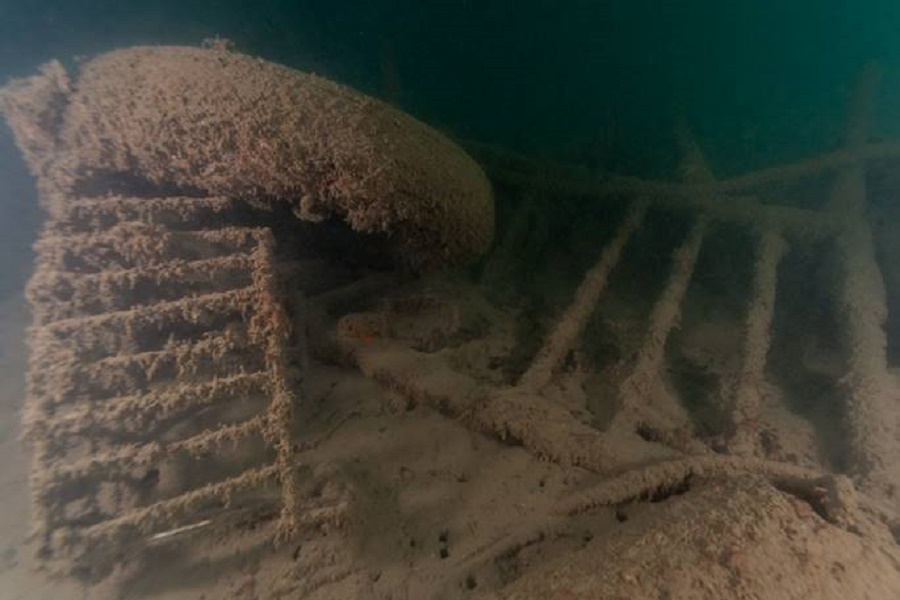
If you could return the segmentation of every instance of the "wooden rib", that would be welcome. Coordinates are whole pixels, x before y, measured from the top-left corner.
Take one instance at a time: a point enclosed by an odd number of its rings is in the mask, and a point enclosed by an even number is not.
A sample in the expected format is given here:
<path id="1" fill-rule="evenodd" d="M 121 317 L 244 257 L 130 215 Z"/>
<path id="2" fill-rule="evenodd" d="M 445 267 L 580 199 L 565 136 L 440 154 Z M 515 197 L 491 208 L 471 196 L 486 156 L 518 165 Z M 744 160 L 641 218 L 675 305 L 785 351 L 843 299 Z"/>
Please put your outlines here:
<path id="1" fill-rule="evenodd" d="M 80 274 L 39 269 L 28 284 L 27 295 L 37 322 L 42 323 L 124 310 L 157 302 L 177 300 L 187 295 L 220 292 L 249 284 L 250 257 L 247 253 L 194 261 L 174 260 L 164 264 L 107 272 Z"/>
<path id="2" fill-rule="evenodd" d="M 293 461 L 293 446 L 291 432 L 295 404 L 297 400 L 290 386 L 287 368 L 286 345 L 291 330 L 290 321 L 285 311 L 275 279 L 274 238 L 268 230 L 260 235 L 258 246 L 254 253 L 254 286 L 259 292 L 258 306 L 251 321 L 250 331 L 265 347 L 272 397 L 267 413 L 267 421 L 263 436 L 276 452 L 276 465 L 281 486 L 283 503 L 276 541 L 286 541 L 295 534 L 299 523 L 299 503 L 297 477 Z"/>
<path id="3" fill-rule="evenodd" d="M 513 185 L 549 193 L 593 196 L 601 200 L 619 201 L 622 196 L 639 197 L 646 200 L 651 207 L 699 212 L 718 222 L 752 226 L 764 221 L 770 222 L 788 234 L 819 239 L 827 237 L 840 229 L 842 222 L 826 212 L 794 207 L 763 204 L 749 198 L 731 198 L 725 203 L 721 198 L 734 194 L 744 194 L 756 188 L 805 176 L 818 174 L 842 165 L 855 162 L 865 157 L 837 153 L 784 168 L 780 167 L 730 179 L 701 183 L 684 183 L 653 181 L 614 175 L 596 176 L 576 167 L 561 165 L 546 166 L 528 158 L 516 155 L 510 160 L 493 161 L 495 168 L 488 167 L 494 179 Z M 900 142 L 883 149 L 890 155 L 900 159 Z M 878 158 L 882 155 L 875 150 L 868 158 Z M 515 168 L 506 168 L 506 164 L 513 164 Z"/>
<path id="4" fill-rule="evenodd" d="M 62 492 L 72 486 L 76 486 L 86 481 L 109 481 L 132 477 L 136 470 L 148 468 L 165 459 L 181 454 L 196 456 L 202 455 L 227 443 L 233 443 L 265 431 L 269 423 L 268 415 L 258 415 L 240 423 L 225 425 L 185 439 L 169 443 L 152 442 L 141 445 L 120 446 L 116 451 L 72 462 L 63 466 L 46 468 L 43 472 L 35 473 L 35 479 L 45 504 L 53 503 L 55 499 L 62 496 Z"/>
<path id="5" fill-rule="evenodd" d="M 850 152 L 859 151 L 865 144 L 870 122 L 873 102 L 880 75 L 874 67 L 869 67 L 862 75 L 853 96 L 844 133 L 844 149 Z M 866 184 L 865 180 L 866 166 L 862 164 L 852 164 L 846 166 L 837 173 L 829 198 L 828 206 L 831 211 L 846 216 L 862 216 L 866 208 Z"/>
<path id="6" fill-rule="evenodd" d="M 256 489 L 279 477 L 278 467 L 273 465 L 249 470 L 227 480 L 206 485 L 171 499 L 130 511 L 120 516 L 83 529 L 69 530 L 71 542 L 78 544 L 86 541 L 108 543 L 114 545 L 135 540 L 158 531 L 182 520 L 187 516 L 194 513 L 210 501 L 222 499 L 226 501 L 239 493 Z"/>
<path id="7" fill-rule="evenodd" d="M 666 343 L 673 328 L 677 326 L 681 317 L 681 306 L 695 268 L 708 226 L 707 216 L 701 214 L 693 217 L 694 221 L 685 239 L 673 255 L 671 270 L 667 284 L 652 310 L 649 319 L 649 326 L 630 373 L 620 386 L 618 398 L 619 410 L 610 427 L 620 427 L 628 431 L 640 426 L 652 429 L 653 436 L 668 444 L 676 444 L 670 430 L 679 428 L 680 422 L 670 423 L 658 417 L 658 412 L 650 407 L 652 402 L 673 416 L 683 413 L 683 408 L 668 394 L 654 394 L 658 387 L 657 383 L 665 356 Z M 676 138 L 683 153 L 681 168 L 682 176 L 686 181 L 703 182 L 715 181 L 713 171 L 685 120 L 680 120 L 676 125 Z M 686 451 L 694 448 L 679 448 Z"/>
<path id="8" fill-rule="evenodd" d="M 250 251 L 258 240 L 259 230 L 247 228 L 228 228 L 189 232 L 173 232 L 161 226 L 138 223 L 123 223 L 100 232 L 69 234 L 61 233 L 52 229 L 52 224 L 46 228 L 35 245 L 37 267 L 51 271 L 65 271 L 77 273 L 95 273 L 164 264 L 176 259 L 199 259 Z"/>
<path id="9" fill-rule="evenodd" d="M 241 315 L 254 305 L 255 290 L 253 285 L 240 289 L 159 303 L 149 306 L 92 316 L 57 321 L 36 329 L 33 336 L 37 346 L 42 343 L 52 345 L 62 343 L 75 352 L 98 353 L 107 356 L 120 352 L 129 352 L 147 350 L 140 338 L 153 330 L 171 329 L 178 325 L 189 323 L 197 327 L 209 327 L 208 321 L 220 320 L 226 316 L 236 314 Z"/>
<path id="10" fill-rule="evenodd" d="M 820 472 L 780 462 L 721 455 L 700 456 L 692 456 L 654 463 L 628 471 L 603 481 L 596 486 L 573 496 L 558 504 L 554 511 L 558 514 L 573 515 L 601 506 L 612 506 L 643 498 L 648 498 L 660 491 L 676 489 L 691 477 L 710 477 L 726 475 L 760 475 L 768 479 L 778 486 L 811 488 L 828 477 Z"/>
<path id="11" fill-rule="evenodd" d="M 727 475 L 761 475 L 780 488 L 798 489 L 808 491 L 829 485 L 829 475 L 783 463 L 727 456 L 705 455 L 678 458 L 652 462 L 623 472 L 606 479 L 585 490 L 574 493 L 557 502 L 547 520 L 539 525 L 528 523 L 517 530 L 506 532 L 500 537 L 463 557 L 462 564 L 471 569 L 485 561 L 501 555 L 507 550 L 523 546 L 546 537 L 546 532 L 552 531 L 567 518 L 603 506 L 617 506 L 631 502 L 650 499 L 656 495 L 689 484 L 692 477 L 713 477 Z"/>
<path id="12" fill-rule="evenodd" d="M 40 476 L 51 462 L 49 440 L 38 438 L 31 442 L 31 462 L 29 474 L 29 510 L 33 524 L 33 532 L 39 546 L 39 554 L 47 549 L 51 535 L 54 529 L 54 523 L 60 516 L 58 511 L 51 510 L 51 504 L 45 501 L 41 487 L 38 483 Z"/>
<path id="13" fill-rule="evenodd" d="M 872 232 L 866 217 L 866 176 L 864 164 L 854 164 L 846 167 L 836 178 L 829 204 L 833 212 L 845 220 L 845 230 L 836 238 L 842 276 L 839 280 L 838 300 L 844 338 L 849 352 L 847 373 L 842 379 L 850 438 L 851 468 L 864 490 L 896 507 L 898 503 L 896 492 L 900 487 L 900 474 L 896 465 L 896 457 L 900 455 L 900 421 L 898 417 L 900 393 L 889 372 L 886 352 L 887 340 L 883 327 L 888 311 L 884 283 L 877 263 Z M 864 73 L 854 99 L 845 134 L 845 145 L 848 151 L 857 151 L 865 142 L 878 73 L 871 69 Z"/>
<path id="14" fill-rule="evenodd" d="M 230 339 L 231 329 L 217 336 L 190 342 L 169 341 L 163 350 L 109 358 L 83 365 L 65 362 L 65 356 L 77 362 L 85 360 L 84 350 L 124 351 L 144 333 L 167 331 L 182 323 L 195 323 L 204 313 L 217 317 L 234 312 L 247 329 L 247 335 L 234 338 L 227 348 L 262 349 L 265 371 L 222 379 L 183 382 L 160 391 L 112 399 L 100 404 L 80 404 L 54 418 L 36 411 L 44 429 L 38 433 L 37 452 L 33 473 L 36 514 L 40 515 L 45 545 L 51 532 L 56 540 L 64 531 L 57 529 L 62 508 L 59 504 L 75 487 L 88 494 L 99 483 L 128 480 L 142 469 L 177 454 L 202 455 L 221 445 L 257 434 L 276 452 L 275 464 L 218 484 L 213 484 L 144 509 L 130 509 L 122 515 L 90 527 L 67 530 L 79 544 L 94 534 L 127 537 L 132 524 L 151 520 L 163 527 L 179 526 L 177 520 L 188 514 L 191 506 L 228 494 L 251 480 L 277 478 L 281 484 L 283 507 L 277 535 L 282 539 L 292 534 L 304 520 L 299 513 L 290 431 L 294 398 L 288 384 L 285 350 L 289 327 L 274 279 L 273 240 L 270 233 L 250 229 L 256 247 L 251 256 L 242 258 L 251 274 L 251 286 L 85 317 L 64 319 L 34 329 L 35 353 L 32 366 L 44 363 L 57 379 L 73 368 L 98 386 L 137 388 L 127 374 L 136 368 L 150 377 L 163 370 L 173 370 L 172 378 L 191 377 L 198 359 L 207 358 L 216 373 L 223 357 L 222 340 Z M 156 422 L 187 410 L 262 391 L 271 396 L 264 413 L 240 423 L 222 426 L 176 442 L 118 446 L 115 450 L 56 467 L 49 457 L 47 443 L 59 438 L 78 439 L 99 425 L 144 432 Z M 119 272 L 108 279 L 103 275 L 87 276 L 88 280 L 130 283 L 129 274 Z M 75 396 L 93 395 L 87 387 Z M 76 373 L 66 375 L 74 386 Z M 46 400 L 31 407 L 47 407 Z"/>
<path id="15" fill-rule="evenodd" d="M 859 479 L 865 490 L 881 498 L 891 498 L 895 506 L 897 502 L 895 490 L 900 489 L 900 475 L 897 471 L 896 457 L 900 455 L 900 443 L 897 420 L 899 391 L 888 369 L 886 351 L 887 341 L 883 326 L 888 311 L 883 280 L 875 262 L 874 245 L 868 224 L 859 217 L 837 241 L 841 265 L 841 279 L 838 292 L 839 314 L 843 328 L 842 334 L 849 352 L 847 373 L 841 380 L 846 405 L 847 421 L 850 436 L 851 470 Z"/>
<path id="16" fill-rule="evenodd" d="M 180 383 L 162 392 L 118 397 L 108 402 L 78 407 L 37 427 L 39 435 L 46 436 L 55 441 L 62 441 L 78 436 L 104 434 L 151 434 L 157 424 L 181 415 L 186 412 L 267 393 L 269 386 L 269 373 L 256 372 L 216 378 L 204 383 Z"/>
<path id="17" fill-rule="evenodd" d="M 649 326 L 637 355 L 635 363 L 630 374 L 620 386 L 620 414 L 615 418 L 638 422 L 648 417 L 648 403 L 659 376 L 662 363 L 664 359 L 666 343 L 672 330 L 679 323 L 681 312 L 681 304 L 693 274 L 697 259 L 705 237 L 708 225 L 707 220 L 703 216 L 696 218 L 685 239 L 673 255 L 672 268 L 667 284 L 651 313 Z"/>
<path id="18" fill-rule="evenodd" d="M 746 193 L 769 186 L 779 185 L 806 178 L 819 176 L 834 171 L 875 160 L 900 160 L 900 143 L 895 142 L 869 144 L 859 149 L 838 151 L 798 161 L 788 165 L 767 168 L 751 173 L 704 184 L 684 184 L 648 181 L 628 177 L 612 176 L 607 180 L 605 194 L 617 194 L 628 193 L 678 196 L 682 201 L 691 197 L 704 197 Z M 815 215 L 815 211 L 798 210 L 792 214 L 799 216 L 804 213 Z"/>
<path id="19" fill-rule="evenodd" d="M 624 221 L 620 225 L 613 239 L 603 250 L 599 259 L 585 275 L 577 290 L 573 301 L 553 329 L 528 369 L 523 375 L 517 386 L 538 390 L 550 381 L 553 371 L 557 367 L 579 338 L 607 285 L 609 275 L 620 259 L 621 253 L 630 237 L 640 224 L 646 212 L 646 205 L 641 202 L 630 210 Z"/>
<path id="20" fill-rule="evenodd" d="M 74 230 L 104 230 L 118 223 L 133 221 L 162 225 L 170 228 L 183 229 L 193 226 L 198 228 L 208 227 L 210 223 L 222 224 L 222 219 L 231 220 L 241 206 L 239 201 L 225 197 L 176 197 L 140 198 L 117 196 L 109 196 L 102 198 L 80 199 L 57 203 L 53 206 L 52 215 L 57 226 L 70 228 Z"/>
<path id="21" fill-rule="evenodd" d="M 539 395 L 527 389 L 514 388 L 493 392 L 471 377 L 453 370 L 440 356 L 415 351 L 395 343 L 382 342 L 375 344 L 358 344 L 350 348 L 362 372 L 368 377 L 416 402 L 425 403 L 445 414 L 464 419 L 470 427 L 492 437 L 520 444 L 537 456 L 568 466 L 577 466 L 596 473 L 606 473 L 629 465 L 673 456 L 669 449 L 643 440 L 631 432 L 607 434 L 574 418 L 568 410 L 556 403 L 542 399 Z"/>
<path id="22" fill-rule="evenodd" d="M 734 453 L 754 455 L 758 444 L 755 427 L 759 420 L 762 408 L 759 387 L 764 379 L 766 358 L 770 346 L 771 328 L 777 282 L 777 269 L 785 249 L 785 242 L 774 226 L 764 221 L 755 228 L 758 235 L 757 254 L 754 266 L 753 290 L 745 323 L 742 353 L 742 362 L 733 393 L 730 410 L 734 431 L 729 441 L 729 448 Z M 687 124 L 682 121 L 676 131 L 684 156 L 683 175 L 687 183 L 715 183 L 716 178 Z"/>
<path id="23" fill-rule="evenodd" d="M 725 476 L 750 476 L 763 477 L 778 489 L 803 498 L 811 498 L 827 496 L 829 500 L 819 507 L 827 521 L 850 531 L 859 532 L 857 517 L 859 506 L 851 484 L 842 476 L 836 476 L 779 462 L 720 455 L 705 455 L 684 457 L 645 464 L 610 477 L 589 488 L 570 495 L 557 502 L 549 516 L 541 523 L 527 522 L 508 531 L 464 556 L 453 565 L 463 573 L 476 571 L 487 562 L 548 538 L 549 534 L 558 532 L 571 517 L 601 507 L 614 507 L 638 501 L 646 501 L 690 486 L 695 478 L 713 478 Z M 865 505 L 866 510 L 878 514 L 870 505 Z"/>
<path id="24" fill-rule="evenodd" d="M 674 197 L 681 206 L 684 202 L 693 203 L 692 199 L 751 192 L 757 188 L 788 183 L 810 177 L 818 176 L 853 165 L 873 161 L 900 160 L 900 141 L 867 143 L 858 149 L 842 149 L 780 166 L 766 168 L 746 174 L 705 183 L 686 183 L 646 180 L 633 177 L 611 175 L 593 176 L 585 169 L 562 164 L 542 163 L 526 156 L 471 141 L 468 146 L 484 159 L 488 169 L 496 179 L 516 185 L 527 184 L 534 188 L 573 193 L 609 195 L 638 195 L 655 199 L 660 196 Z M 791 213 L 798 218 L 804 214 L 817 215 L 816 211 L 800 210 Z"/>
<path id="25" fill-rule="evenodd" d="M 56 352 L 36 349 L 30 363 L 31 367 L 28 379 L 29 394 L 41 398 L 40 405 L 43 410 L 88 399 L 94 401 L 106 399 L 119 394 L 121 390 L 142 390 L 152 383 L 163 381 L 171 377 L 189 377 L 223 375 L 256 367 L 264 358 L 251 356 L 260 350 L 247 345 L 247 336 L 229 328 L 222 333 L 194 341 L 167 344 L 163 350 L 109 357 L 92 363 L 65 359 Z"/>
<path id="26" fill-rule="evenodd" d="M 760 451 L 757 427 L 761 416 L 762 406 L 760 387 L 765 378 L 766 360 L 771 343 L 771 328 L 774 312 L 778 279 L 777 270 L 787 248 L 786 243 L 780 234 L 770 226 L 764 225 L 758 230 L 758 236 L 752 293 L 747 314 L 745 318 L 741 366 L 732 396 L 731 417 L 733 431 L 728 442 L 728 448 L 735 455 L 754 456 Z"/>

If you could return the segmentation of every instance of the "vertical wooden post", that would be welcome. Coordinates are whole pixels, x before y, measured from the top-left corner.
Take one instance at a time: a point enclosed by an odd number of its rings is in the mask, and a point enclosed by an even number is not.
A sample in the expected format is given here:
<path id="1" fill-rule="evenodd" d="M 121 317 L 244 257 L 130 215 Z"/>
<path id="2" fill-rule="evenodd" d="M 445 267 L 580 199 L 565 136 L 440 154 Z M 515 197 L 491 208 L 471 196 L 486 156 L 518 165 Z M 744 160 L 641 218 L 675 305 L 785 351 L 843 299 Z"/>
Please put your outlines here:
<path id="1" fill-rule="evenodd" d="M 771 330 L 777 291 L 777 269 L 786 250 L 786 244 L 780 233 L 771 225 L 763 223 L 759 228 L 754 269 L 753 289 L 744 324 L 743 355 L 740 369 L 732 396 L 731 422 L 734 429 L 728 442 L 730 453 L 748 456 L 757 455 L 760 446 L 757 425 L 761 416 L 763 407 L 759 386 L 764 381 L 766 361 L 771 343 Z"/>
<path id="2" fill-rule="evenodd" d="M 898 435 L 898 416 L 900 391 L 888 370 L 886 349 L 887 341 L 883 326 L 887 316 L 887 304 L 884 283 L 877 263 L 872 232 L 866 217 L 866 164 L 862 162 L 846 166 L 838 172 L 829 199 L 829 208 L 845 221 L 846 227 L 836 240 L 839 259 L 840 277 L 837 298 L 843 337 L 847 352 L 847 372 L 841 380 L 844 390 L 846 420 L 850 439 L 850 469 L 858 484 L 869 494 L 896 505 L 900 500 L 900 467 L 897 463 L 900 456 L 900 439 Z M 848 118 L 844 141 L 846 151 L 859 151 L 865 144 L 873 99 L 879 79 L 877 70 L 869 67 L 863 74 L 856 91 Z"/>

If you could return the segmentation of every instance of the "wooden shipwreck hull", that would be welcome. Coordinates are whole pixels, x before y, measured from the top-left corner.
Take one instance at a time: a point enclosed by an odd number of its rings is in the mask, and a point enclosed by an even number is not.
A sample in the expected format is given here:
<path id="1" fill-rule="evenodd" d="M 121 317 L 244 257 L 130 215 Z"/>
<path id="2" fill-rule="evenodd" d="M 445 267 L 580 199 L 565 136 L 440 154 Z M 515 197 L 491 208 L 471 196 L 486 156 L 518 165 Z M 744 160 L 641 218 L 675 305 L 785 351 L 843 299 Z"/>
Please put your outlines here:
<path id="1" fill-rule="evenodd" d="M 292 461 L 291 427 L 294 398 L 285 355 L 290 329 L 274 272 L 273 236 L 266 228 L 240 226 L 235 217 L 235 203 L 225 198 L 108 198 L 67 198 L 55 206 L 37 244 L 37 268 L 27 291 L 33 312 L 26 426 L 35 454 L 32 475 L 34 506 L 45 558 L 70 558 L 72 569 L 102 570 L 125 547 L 206 525 L 234 508 L 263 510 L 278 517 L 278 535 L 292 533 L 296 520 L 296 485 Z"/>

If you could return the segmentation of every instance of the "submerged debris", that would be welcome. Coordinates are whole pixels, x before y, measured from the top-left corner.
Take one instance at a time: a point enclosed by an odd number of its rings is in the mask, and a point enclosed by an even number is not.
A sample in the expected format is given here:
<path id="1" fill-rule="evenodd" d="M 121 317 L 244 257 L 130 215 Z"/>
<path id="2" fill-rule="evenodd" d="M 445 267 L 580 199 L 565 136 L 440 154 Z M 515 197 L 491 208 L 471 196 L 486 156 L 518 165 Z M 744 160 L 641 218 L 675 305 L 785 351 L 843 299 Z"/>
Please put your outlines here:
<path id="1" fill-rule="evenodd" d="M 900 393 L 885 351 L 887 302 L 868 216 L 865 172 L 869 159 L 900 156 L 897 145 L 864 143 L 872 80 L 864 80 L 848 125 L 845 148 L 829 155 L 730 179 L 718 179 L 684 124 L 677 130 L 684 157 L 679 183 L 561 175 L 502 155 L 489 171 L 499 186 L 522 201 L 482 271 L 481 286 L 446 279 L 399 288 L 381 272 L 309 298 L 286 294 L 284 281 L 300 262 L 293 246 L 315 227 L 344 223 L 405 267 L 464 265 L 487 249 L 493 230 L 492 195 L 481 168 L 443 137 L 402 113 L 341 86 L 221 49 L 139 48 L 111 53 L 88 63 L 73 85 L 58 65 L 5 89 L 0 100 L 38 182 L 50 218 L 37 246 L 37 270 L 28 291 L 35 317 L 29 378 L 28 435 L 35 447 L 34 494 L 45 562 L 61 557 L 69 572 L 101 578 L 128 547 L 178 540 L 212 528 L 230 515 L 262 512 L 277 523 L 271 536 L 287 537 L 305 524 L 341 521 L 347 505 L 333 490 L 310 501 L 292 454 L 310 447 L 292 440 L 304 399 L 296 377 L 312 354 L 341 365 L 350 362 L 392 394 L 379 411 L 378 435 L 392 436 L 386 418 L 426 405 L 428 417 L 455 431 L 473 463 L 508 450 L 530 471 L 542 460 L 563 480 L 551 490 L 543 475 L 526 503 L 500 488 L 477 499 L 511 514 L 499 532 L 481 533 L 473 507 L 461 500 L 455 525 L 434 529 L 431 549 L 406 528 L 425 511 L 391 484 L 465 487 L 473 471 L 417 473 L 403 463 L 422 447 L 399 439 L 390 472 L 378 472 L 378 455 L 357 472 L 368 501 L 384 501 L 388 525 L 363 533 L 389 538 L 375 549 L 400 548 L 390 560 L 312 554 L 302 543 L 291 553 L 287 594 L 351 580 L 373 595 L 411 595 L 407 571 L 392 584 L 389 569 L 415 570 L 436 597 L 495 591 L 502 598 L 629 594 L 635 597 L 719 598 L 726 592 L 789 598 L 893 593 L 900 587 L 897 552 L 900 421 L 892 407 Z M 851 461 L 839 466 L 814 448 L 809 417 L 780 394 L 771 356 L 778 343 L 780 306 L 808 302 L 784 294 L 785 267 L 796 248 L 830 248 L 837 276 L 828 291 L 841 360 L 823 369 L 840 395 Z M 569 267 L 567 285 L 516 296 L 551 235 L 544 195 L 604 204 L 603 233 L 584 223 L 578 266 L 562 265 L 571 254 L 538 265 L 554 275 Z M 693 306 L 705 262 L 726 229 L 744 236 L 735 245 L 747 268 L 723 277 L 731 312 L 702 333 L 713 341 L 699 351 L 679 329 L 721 306 Z M 769 202 L 770 186 L 808 177 L 833 190 L 826 206 Z M 687 364 L 700 385 L 679 388 L 678 366 Z M 557 559 L 540 560 L 543 546 L 568 550 Z M 497 441 L 487 449 L 457 423 Z M 608 530 L 571 532 L 591 519 Z M 436 454 L 444 440 L 426 440 Z"/>
<path id="2" fill-rule="evenodd" d="M 134 547 L 178 539 L 222 521 L 231 513 L 266 507 L 277 516 L 272 537 L 288 539 L 303 525 L 339 518 L 340 507 L 304 511 L 294 461 L 294 405 L 301 401 L 286 348 L 295 340 L 279 266 L 304 239 L 275 240 L 286 231 L 303 238 L 301 222 L 345 222 L 352 231 L 369 236 L 372 250 L 386 250 L 398 264 L 419 269 L 469 262 L 487 248 L 494 228 L 491 189 L 481 169 L 460 149 L 433 130 L 394 108 L 327 80 L 215 47 L 209 48 L 136 48 L 108 53 L 86 63 L 72 80 L 57 62 L 0 90 L 0 105 L 37 180 L 48 218 L 36 247 L 36 270 L 27 291 L 36 323 L 31 331 L 26 430 L 33 449 L 32 491 L 40 560 L 55 570 L 96 581 L 110 573 Z M 284 224 L 285 207 L 299 225 Z"/>

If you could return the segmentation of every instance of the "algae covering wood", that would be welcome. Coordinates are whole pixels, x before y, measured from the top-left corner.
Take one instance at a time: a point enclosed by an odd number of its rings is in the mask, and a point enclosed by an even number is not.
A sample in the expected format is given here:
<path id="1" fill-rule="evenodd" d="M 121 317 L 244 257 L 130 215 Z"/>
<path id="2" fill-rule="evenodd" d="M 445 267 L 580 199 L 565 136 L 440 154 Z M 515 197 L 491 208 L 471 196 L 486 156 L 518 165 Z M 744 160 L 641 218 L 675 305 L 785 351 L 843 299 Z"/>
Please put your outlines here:
<path id="1" fill-rule="evenodd" d="M 284 539 L 296 532 L 299 504 L 290 429 L 296 399 L 288 384 L 284 353 L 289 326 L 275 280 L 273 238 L 266 229 L 228 229 L 194 240 L 211 250 L 232 232 L 239 242 L 246 233 L 257 240 L 253 249 L 239 244 L 217 249 L 244 265 L 250 285 L 233 288 L 247 282 L 210 271 L 204 289 L 181 286 L 187 297 L 152 299 L 145 305 L 132 285 L 101 288 L 114 302 L 71 307 L 66 315 L 47 309 L 71 297 L 65 291 L 43 288 L 41 282 L 57 279 L 76 281 L 97 274 L 57 269 L 82 263 L 41 261 L 30 293 L 36 314 L 48 317 L 32 329 L 26 428 L 35 456 L 32 472 L 32 492 L 41 564 L 53 571 L 97 582 L 120 569 L 119 557 L 125 550 L 170 537 L 168 531 L 189 532 L 199 522 L 222 521 L 243 495 L 278 507 L 274 537 Z M 140 275 L 146 257 L 139 254 L 134 265 L 108 264 L 100 273 Z M 65 244 L 77 253 L 83 249 L 58 233 L 51 234 L 55 243 L 39 246 L 39 251 Z M 210 481 L 184 475 L 188 463 L 209 468 Z M 215 460 L 228 455 L 235 464 L 224 467 Z M 180 262 L 175 259 L 170 275 L 177 280 Z M 219 411 L 204 417 L 204 410 L 215 408 Z"/>
<path id="2" fill-rule="evenodd" d="M 32 495 L 40 563 L 52 571 L 96 582 L 120 573 L 123 552 L 228 521 L 237 505 L 275 507 L 273 538 L 283 543 L 302 527 L 340 518 L 344 504 L 308 507 L 298 489 L 292 426 L 296 395 L 286 353 L 291 328 L 271 224 L 285 213 L 306 221 L 345 221 L 354 232 L 380 237 L 399 264 L 419 269 L 465 264 L 486 251 L 493 233 L 493 198 L 489 183 L 478 165 L 444 136 L 396 109 L 325 79 L 220 49 L 137 48 L 100 55 L 71 76 L 56 62 L 46 65 L 37 76 L 14 81 L 0 90 L 0 106 L 35 177 L 48 220 L 36 246 L 36 273 L 28 289 L 36 324 L 30 334 L 29 396 L 25 424 L 34 452 Z M 308 232 L 296 225 L 292 235 Z"/>
<path id="3" fill-rule="evenodd" d="M 397 261 L 419 269 L 468 263 L 484 253 L 492 241 L 494 225 L 493 195 L 487 178 L 476 162 L 443 134 L 387 104 L 326 79 L 238 53 L 221 50 L 180 47 L 138 47 L 110 52 L 88 61 L 72 79 L 56 62 L 46 67 L 40 75 L 11 83 L 0 95 L 0 104 L 33 170 L 69 192 L 92 185 L 97 178 L 126 175 L 154 186 L 251 199 L 262 205 L 287 202 L 300 219 L 318 221 L 331 218 L 344 220 L 357 232 L 387 236 Z"/>

